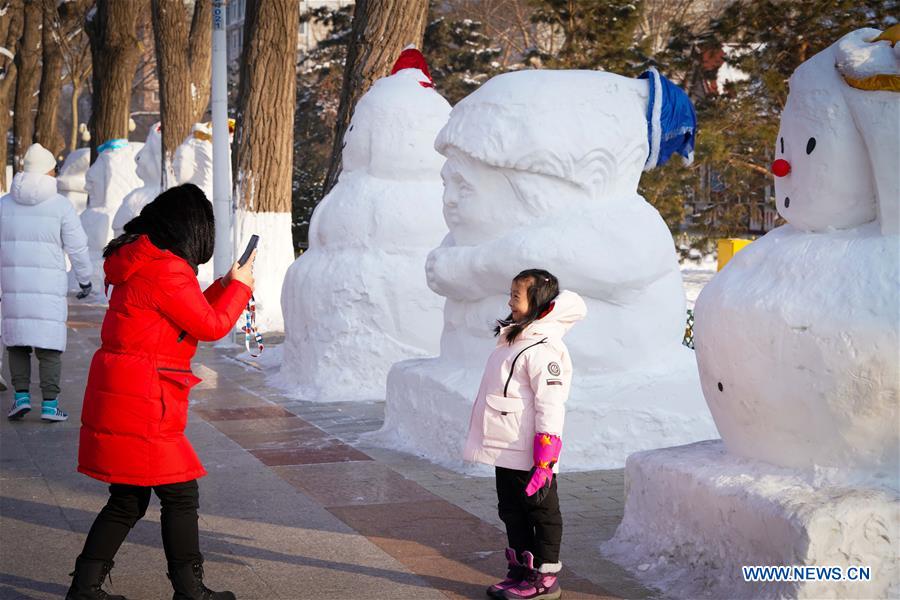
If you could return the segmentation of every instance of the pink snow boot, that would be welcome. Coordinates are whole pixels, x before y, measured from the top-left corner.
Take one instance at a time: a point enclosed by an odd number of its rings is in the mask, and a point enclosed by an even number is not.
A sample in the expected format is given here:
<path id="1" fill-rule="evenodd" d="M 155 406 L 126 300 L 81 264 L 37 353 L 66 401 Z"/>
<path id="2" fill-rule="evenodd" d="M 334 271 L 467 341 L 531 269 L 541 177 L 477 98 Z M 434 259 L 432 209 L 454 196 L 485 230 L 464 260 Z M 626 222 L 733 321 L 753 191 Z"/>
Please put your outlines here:
<path id="1" fill-rule="evenodd" d="M 503 598 L 503 592 L 516 586 L 520 583 L 527 573 L 527 569 L 519 562 L 515 550 L 511 548 L 507 548 L 505 552 L 508 565 L 508 571 L 505 579 L 487 588 L 487 595 L 493 598 Z"/>
<path id="2" fill-rule="evenodd" d="M 516 586 L 506 590 L 501 597 L 507 600 L 558 600 L 561 596 L 561 590 L 558 580 L 558 574 L 561 569 L 561 563 L 545 563 L 538 568 L 534 568 L 534 556 L 527 551 L 523 553 L 523 565 L 526 570 L 526 574 L 523 580 Z"/>

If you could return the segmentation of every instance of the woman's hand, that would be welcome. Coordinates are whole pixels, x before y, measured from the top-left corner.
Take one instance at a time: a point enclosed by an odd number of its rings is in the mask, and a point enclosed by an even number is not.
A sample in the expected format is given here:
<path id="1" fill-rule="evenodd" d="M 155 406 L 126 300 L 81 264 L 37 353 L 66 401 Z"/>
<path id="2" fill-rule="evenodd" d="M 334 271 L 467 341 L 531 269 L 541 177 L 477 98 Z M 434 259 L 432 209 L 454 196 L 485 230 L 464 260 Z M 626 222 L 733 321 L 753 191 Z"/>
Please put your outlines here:
<path id="1" fill-rule="evenodd" d="M 226 284 L 232 280 L 241 282 L 248 286 L 252 290 L 254 290 L 255 284 L 253 273 L 253 267 L 257 254 L 257 250 L 254 250 L 247 262 L 242 266 L 235 262 L 230 271 L 223 279 L 223 284 Z"/>

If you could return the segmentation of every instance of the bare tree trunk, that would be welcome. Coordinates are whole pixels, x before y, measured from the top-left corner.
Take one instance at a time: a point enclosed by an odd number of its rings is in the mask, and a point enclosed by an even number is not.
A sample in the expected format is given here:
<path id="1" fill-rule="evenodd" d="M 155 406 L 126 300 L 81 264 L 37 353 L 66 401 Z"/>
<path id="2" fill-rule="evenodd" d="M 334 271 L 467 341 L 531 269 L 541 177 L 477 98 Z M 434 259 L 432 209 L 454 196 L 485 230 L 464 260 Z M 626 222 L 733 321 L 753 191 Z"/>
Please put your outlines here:
<path id="1" fill-rule="evenodd" d="M 236 233 L 239 240 L 244 241 L 253 233 L 260 234 L 260 242 L 255 293 L 259 326 L 271 330 L 280 330 L 284 327 L 280 298 L 284 277 L 294 258 L 291 228 L 291 208 L 293 161 L 293 123 L 295 107 L 297 40 L 299 21 L 299 7 L 296 0 L 248 0 L 244 32 L 244 49 L 241 62 L 234 159 L 235 186 L 234 195 L 238 210 L 235 221 Z"/>
<path id="2" fill-rule="evenodd" d="M 189 133 L 193 123 L 201 119 L 209 102 L 210 92 L 211 43 L 212 19 L 211 0 L 199 0 L 195 2 L 190 32 L 187 27 L 187 16 L 183 0 L 152 0 L 153 27 L 156 51 L 157 77 L 159 82 L 163 151 L 162 185 L 167 188 L 167 180 L 171 175 L 171 159 L 175 151 Z"/>
<path id="3" fill-rule="evenodd" d="M 191 27 L 189 46 L 191 61 L 191 80 L 194 86 L 192 93 L 192 122 L 202 121 L 209 105 L 211 92 L 211 62 L 212 40 L 212 0 L 196 0 Z"/>
<path id="4" fill-rule="evenodd" d="M 357 101 L 367 91 L 374 81 L 386 75 L 404 47 L 412 43 L 421 47 L 426 23 L 428 4 L 427 0 L 358 0 L 355 6 L 350 43 L 348 50 L 330 165 L 323 192 L 327 194 L 337 181 L 342 167 L 342 157 L 343 139 Z"/>
<path id="5" fill-rule="evenodd" d="M 135 69 L 142 48 L 136 34 L 136 20 L 141 11 L 147 7 L 143 0 L 97 0 L 96 9 L 89 14 L 85 27 L 90 39 L 93 70 L 92 112 L 90 122 L 92 161 L 96 159 L 96 147 L 111 139 L 127 138 L 130 100 Z"/>
<path id="6" fill-rule="evenodd" d="M 244 49 L 241 64 L 237 127 L 235 134 L 234 172 L 237 176 L 236 189 L 238 205 L 246 210 L 258 212 L 291 212 L 293 121 L 296 91 L 295 74 L 297 34 L 299 17 L 298 5 L 295 0 L 248 0 L 244 33 Z"/>
<path id="7" fill-rule="evenodd" d="M 80 97 L 81 87 L 80 81 L 77 86 L 73 82 L 72 87 L 72 94 L 70 103 L 72 123 L 71 126 L 69 146 L 69 153 L 78 148 L 79 127 L 78 118 L 79 116 L 78 101 Z"/>
<path id="8" fill-rule="evenodd" d="M 86 80 L 91 70 L 90 53 L 90 44 L 84 29 L 85 17 L 89 8 L 94 4 L 94 0 L 77 0 L 67 2 L 61 5 L 57 9 L 59 15 L 57 35 L 56 40 L 59 45 L 61 58 L 64 66 L 65 78 L 72 87 L 72 95 L 70 104 L 71 116 L 71 123 L 69 139 L 69 153 L 77 148 L 79 128 L 78 117 L 78 100 Z"/>
<path id="9" fill-rule="evenodd" d="M 34 111 L 35 105 L 35 93 L 38 87 L 40 72 L 39 66 L 42 13 L 42 3 L 38 0 L 24 0 L 24 26 L 16 58 L 17 74 L 13 123 L 14 144 L 13 167 L 15 173 L 23 169 L 25 152 L 32 143 L 35 119 Z"/>
<path id="10" fill-rule="evenodd" d="M 4 16 L 0 20 L 0 41 L 10 54 L 0 53 L 0 189 L 7 189 L 10 183 L 6 179 L 6 170 L 9 149 L 8 140 L 8 135 L 11 123 L 10 107 L 13 101 L 13 97 L 17 75 L 17 70 L 14 58 L 22 31 L 24 16 L 21 0 L 8 0 L 0 4 L 0 8 L 5 10 Z"/>
<path id="11" fill-rule="evenodd" d="M 188 34 L 186 22 L 186 12 L 183 0 L 152 0 L 152 19 L 156 52 L 157 77 L 159 82 L 160 112 L 162 131 L 162 189 L 168 188 L 173 176 L 171 172 L 171 160 L 175 151 L 189 132 L 191 127 L 192 109 L 190 70 L 188 50 Z"/>
<path id="12" fill-rule="evenodd" d="M 64 142 L 58 130 L 57 116 L 61 91 L 61 78 L 63 61 L 59 38 L 62 32 L 55 0 L 43 0 L 43 24 L 41 33 L 42 47 L 42 70 L 34 139 L 58 157 L 64 148 Z"/>

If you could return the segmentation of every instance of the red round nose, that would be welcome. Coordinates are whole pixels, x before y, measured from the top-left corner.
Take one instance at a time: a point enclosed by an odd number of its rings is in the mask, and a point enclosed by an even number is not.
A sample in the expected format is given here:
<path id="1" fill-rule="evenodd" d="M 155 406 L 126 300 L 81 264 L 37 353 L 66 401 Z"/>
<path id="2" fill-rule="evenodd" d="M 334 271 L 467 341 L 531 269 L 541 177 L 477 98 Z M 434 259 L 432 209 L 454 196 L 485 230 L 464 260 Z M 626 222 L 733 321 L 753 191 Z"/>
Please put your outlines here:
<path id="1" fill-rule="evenodd" d="M 783 159 L 777 159 L 772 163 L 771 170 L 773 174 L 777 177 L 783 177 L 789 174 L 791 170 L 791 167 L 789 162 Z"/>

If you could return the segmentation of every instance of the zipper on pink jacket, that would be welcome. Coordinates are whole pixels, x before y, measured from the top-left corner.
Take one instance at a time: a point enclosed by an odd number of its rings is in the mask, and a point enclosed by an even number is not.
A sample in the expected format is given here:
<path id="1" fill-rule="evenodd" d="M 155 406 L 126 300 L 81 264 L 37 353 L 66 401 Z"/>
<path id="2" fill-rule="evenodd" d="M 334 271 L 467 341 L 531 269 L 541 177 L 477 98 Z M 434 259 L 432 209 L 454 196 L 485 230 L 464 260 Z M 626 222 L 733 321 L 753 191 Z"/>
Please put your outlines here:
<path id="1" fill-rule="evenodd" d="M 504 389 L 504 397 L 507 397 L 507 390 L 513 376 L 516 362 L 521 355 L 527 350 L 538 345 L 542 344 L 547 342 L 548 338 L 545 337 L 540 341 L 528 346 L 520 351 L 515 357 L 512 363 L 510 368 L 510 372 L 505 384 Z"/>

